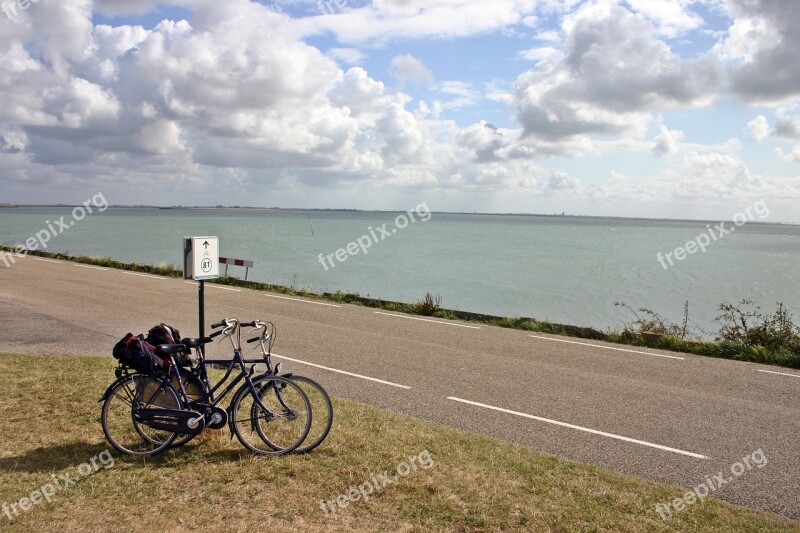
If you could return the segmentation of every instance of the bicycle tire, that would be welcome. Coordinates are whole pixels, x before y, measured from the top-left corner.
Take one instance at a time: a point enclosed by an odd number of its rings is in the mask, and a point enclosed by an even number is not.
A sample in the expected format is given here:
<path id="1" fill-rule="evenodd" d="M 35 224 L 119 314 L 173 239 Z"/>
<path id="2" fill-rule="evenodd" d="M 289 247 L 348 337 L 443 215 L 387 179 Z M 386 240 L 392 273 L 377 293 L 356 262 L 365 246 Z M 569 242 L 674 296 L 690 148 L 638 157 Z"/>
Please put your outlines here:
<path id="1" fill-rule="evenodd" d="M 242 385 L 234 396 L 230 406 L 231 425 L 237 438 L 244 447 L 254 453 L 262 455 L 282 455 L 290 453 L 300 446 L 307 436 L 311 427 L 312 415 L 310 402 L 301 388 L 289 379 L 278 376 L 263 376 L 253 380 L 253 385 L 262 403 L 271 413 L 266 413 L 258 406 L 253 392 L 247 384 Z M 261 392 L 265 386 L 272 390 L 278 387 L 284 392 L 281 396 Z"/>
<path id="2" fill-rule="evenodd" d="M 327 437 L 332 427 L 334 414 L 331 400 L 326 390 L 316 381 L 305 376 L 292 374 L 281 376 L 288 378 L 299 385 L 308 398 L 311 406 L 312 418 L 312 424 L 308 435 L 302 444 L 292 452 L 296 454 L 308 453 L 320 445 Z M 259 392 L 264 390 L 262 386 Z M 254 403 L 254 407 L 258 406 Z"/>
<path id="3" fill-rule="evenodd" d="M 179 405 L 177 395 L 169 383 L 155 377 L 137 373 L 122 377 L 110 387 L 103 404 L 101 415 L 101 424 L 105 437 L 114 448 L 123 454 L 138 456 L 154 455 L 169 447 L 176 438 L 177 433 L 150 428 L 136 422 L 133 415 L 136 409 L 160 407 L 166 404 Z"/>

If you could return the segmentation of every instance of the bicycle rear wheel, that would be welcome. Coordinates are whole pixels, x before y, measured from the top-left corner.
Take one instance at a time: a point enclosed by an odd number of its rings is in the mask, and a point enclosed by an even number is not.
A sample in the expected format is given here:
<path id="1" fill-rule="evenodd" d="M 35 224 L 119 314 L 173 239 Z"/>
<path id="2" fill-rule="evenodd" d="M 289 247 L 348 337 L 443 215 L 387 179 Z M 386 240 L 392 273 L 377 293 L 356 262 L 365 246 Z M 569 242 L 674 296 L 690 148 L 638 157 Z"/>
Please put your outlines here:
<path id="1" fill-rule="evenodd" d="M 253 392 L 246 383 L 237 392 L 232 401 L 230 411 L 234 432 L 243 446 L 254 453 L 266 455 L 282 455 L 291 452 L 301 445 L 309 433 L 312 420 L 311 406 L 307 397 L 301 388 L 289 379 L 278 376 L 263 376 L 252 381 L 254 387 L 265 410 L 259 406 Z"/>
<path id="2" fill-rule="evenodd" d="M 105 435 L 110 444 L 123 454 L 140 456 L 157 454 L 171 445 L 177 434 L 169 431 L 155 429 L 139 423 L 133 418 L 137 410 L 164 408 L 174 409 L 179 405 L 178 398 L 171 386 L 163 380 L 143 374 L 132 374 L 118 380 L 111 388 L 106 397 L 102 408 L 101 423 Z"/>

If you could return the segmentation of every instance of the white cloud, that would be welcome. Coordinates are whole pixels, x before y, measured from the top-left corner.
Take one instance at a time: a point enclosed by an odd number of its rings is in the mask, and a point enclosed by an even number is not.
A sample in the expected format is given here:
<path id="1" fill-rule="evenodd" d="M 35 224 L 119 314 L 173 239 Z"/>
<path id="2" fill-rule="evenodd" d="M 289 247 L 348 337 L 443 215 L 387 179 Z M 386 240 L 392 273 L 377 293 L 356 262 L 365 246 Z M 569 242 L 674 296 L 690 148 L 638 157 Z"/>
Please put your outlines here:
<path id="1" fill-rule="evenodd" d="M 524 50 L 520 52 L 520 56 L 526 59 L 537 63 L 542 62 L 549 64 L 554 64 L 564 56 L 558 48 L 550 46 L 546 46 L 544 47 L 537 47 Z"/>
<path id="2" fill-rule="evenodd" d="M 770 177 L 754 174 L 738 154 L 690 152 L 686 153 L 677 165 L 655 174 L 633 176 L 615 173 L 610 181 L 588 191 L 589 197 L 606 202 L 623 203 L 635 203 L 641 206 L 653 206 L 663 210 L 665 205 L 671 205 L 663 212 L 673 218 L 678 207 L 691 211 L 693 206 L 703 212 L 715 203 L 744 205 L 760 200 L 800 198 L 800 178 Z M 664 204 L 668 198 L 672 202 Z"/>
<path id="3" fill-rule="evenodd" d="M 471 106 L 478 102 L 480 98 L 480 94 L 473 86 L 471 82 L 455 81 L 445 81 L 437 89 L 438 92 L 448 97 L 449 99 L 441 103 L 442 109 L 458 109 Z"/>
<path id="4" fill-rule="evenodd" d="M 111 15 L 145 13 L 154 7 L 159 4 L 168 4 L 173 2 L 158 0 L 95 0 L 95 8 L 103 14 Z"/>
<path id="5" fill-rule="evenodd" d="M 426 67 L 422 61 L 410 55 L 400 55 L 393 58 L 390 65 L 390 70 L 392 75 L 398 82 L 401 86 L 409 82 L 416 85 L 431 86 L 436 82 L 433 73 Z"/>
<path id="6" fill-rule="evenodd" d="M 181 131 L 176 122 L 163 119 L 160 119 L 153 122 L 149 122 L 142 127 L 140 134 L 140 145 L 143 150 L 148 153 L 161 155 L 178 152 L 185 150 L 185 146 L 180 137 Z"/>
<path id="7" fill-rule="evenodd" d="M 736 18 L 728 31 L 727 36 L 720 41 L 714 46 L 714 50 L 723 60 L 735 62 L 743 61 L 747 62 L 752 61 L 757 53 L 771 49 L 780 43 L 781 37 L 779 31 L 762 18 Z"/>
<path id="8" fill-rule="evenodd" d="M 526 157 L 500 155 L 496 161 L 476 162 L 476 150 L 455 142 L 460 130 L 453 122 L 439 118 L 442 110 L 470 105 L 482 96 L 470 82 L 446 81 L 435 88 L 442 98 L 426 111 L 421 104 L 417 115 L 406 109 L 412 99 L 401 92 L 391 92 L 359 66 L 343 71 L 327 55 L 295 38 L 284 14 L 241 0 L 222 3 L 209 1 L 196 3 L 191 21 L 165 20 L 149 31 L 139 26 L 96 26 L 88 33 L 83 51 L 75 55 L 69 47 L 50 61 L 32 56 L 20 40 L 1 48 L 0 85 L 7 100 L 0 112 L 0 156 L 9 169 L 12 157 L 16 184 L 52 180 L 64 184 L 113 179 L 132 190 L 170 190 L 191 183 L 194 190 L 209 190 L 222 185 L 234 195 L 260 183 L 280 183 L 283 188 L 335 187 L 368 179 L 377 186 L 512 190 L 519 186 L 542 192 L 569 181 L 549 181 L 538 165 Z M 410 55 L 393 62 L 398 76 L 407 81 L 434 83 L 431 71 Z M 70 42 L 73 36 L 55 36 Z"/>
<path id="9" fill-rule="evenodd" d="M 787 152 L 780 148 L 776 148 L 776 153 L 780 158 L 789 163 L 800 163 L 800 144 L 796 144 L 791 150 Z"/>
<path id="10" fill-rule="evenodd" d="M 722 74 L 719 66 L 712 57 L 684 60 L 674 53 L 667 44 L 655 37 L 653 26 L 644 18 L 609 0 L 595 0 L 585 4 L 574 13 L 566 16 L 562 25 L 564 36 L 563 56 L 556 62 L 544 61 L 518 79 L 515 95 L 518 109 L 518 117 L 527 134 L 545 138 L 560 138 L 578 134 L 643 135 L 651 118 L 648 110 L 652 108 L 686 107 L 710 105 L 721 83 Z"/>
<path id="11" fill-rule="evenodd" d="M 800 47 L 800 33 L 796 30 L 800 17 L 800 3 L 795 0 L 777 0 L 754 2 L 747 0 L 729 0 L 728 4 L 736 20 L 726 40 L 720 45 L 731 57 L 739 58 L 744 62 L 733 67 L 731 74 L 732 90 L 742 98 L 753 102 L 776 103 L 790 101 L 800 95 L 800 56 L 797 52 Z"/>
<path id="12" fill-rule="evenodd" d="M 292 23 L 299 35 L 306 36 L 333 33 L 339 42 L 356 44 L 380 43 L 395 39 L 409 39 L 427 37 L 462 37 L 480 34 L 505 28 L 519 23 L 528 16 L 534 14 L 537 4 L 536 0 L 377 0 L 362 7 L 357 7 L 330 14 L 296 20 Z"/>
<path id="13" fill-rule="evenodd" d="M 757 142 L 761 143 L 770 135 L 771 131 L 767 118 L 763 115 L 759 115 L 747 124 L 747 133 L 749 138 Z"/>
<path id="14" fill-rule="evenodd" d="M 342 48 L 334 47 L 327 51 L 328 55 L 348 65 L 354 65 L 362 63 L 366 56 L 362 51 L 356 48 Z"/>
<path id="15" fill-rule="evenodd" d="M 694 200 L 716 198 L 723 198 L 759 190 L 763 185 L 758 177 L 753 176 L 748 166 L 737 155 L 711 153 L 705 154 L 690 152 L 684 158 L 678 171 L 667 171 L 666 176 L 673 176 L 676 180 L 676 185 L 673 191 L 673 197 Z"/>
<path id="16" fill-rule="evenodd" d="M 24 151 L 29 143 L 27 135 L 21 128 L 0 123 L 0 141 L 3 141 L 0 145 L 0 152 L 11 153 L 18 153 Z"/>
<path id="17" fill-rule="evenodd" d="M 333 15 L 296 20 L 269 7 L 245 0 L 181 2 L 190 20 L 166 20 L 151 29 L 136 25 L 92 25 L 89 1 L 62 0 L 32 5 L 25 15 L 32 27 L 0 23 L 0 178 L 8 191 L 27 190 L 42 195 L 99 184 L 146 200 L 156 191 L 180 202 L 187 189 L 208 199 L 222 187 L 233 198 L 255 198 L 253 191 L 267 191 L 300 204 L 326 206 L 336 198 L 345 206 L 371 207 L 364 198 L 424 193 L 458 202 L 460 198 L 512 198 L 518 201 L 559 196 L 584 205 L 607 205 L 599 200 L 660 203 L 676 208 L 691 202 L 719 202 L 753 195 L 798 198 L 798 178 L 761 176 L 742 153 L 752 147 L 734 139 L 703 144 L 685 142 L 683 132 L 661 125 L 654 138 L 646 136 L 664 110 L 706 106 L 725 93 L 726 72 L 714 56 L 681 57 L 684 46 L 667 38 L 700 29 L 691 3 L 585 1 L 568 3 L 543 1 L 389 0 L 362 7 L 348 6 Z M 772 88 L 743 86 L 741 69 L 770 64 L 792 38 L 767 7 L 753 8 L 735 1 L 738 27 L 722 37 L 714 52 L 727 60 L 737 96 L 780 94 L 784 107 L 776 108 L 772 135 L 800 140 L 800 125 L 789 73 L 795 60 L 787 57 L 778 72 Z M 525 51 L 518 55 L 506 48 L 505 65 L 531 67 L 521 57 L 537 63 L 515 79 L 450 79 L 438 82 L 421 59 L 398 49 L 373 50 L 393 40 L 503 34 L 508 38 L 512 27 Z M 394 72 L 403 83 L 427 86 L 428 103 L 388 87 L 364 66 L 381 56 L 395 57 Z M 132 0 L 101 4 L 105 13 L 146 12 L 153 3 Z M 614 172 L 649 155 L 665 158 L 637 177 Z M 330 30 L 337 45 L 322 51 L 297 37 Z M 753 139 L 765 139 L 771 125 L 761 115 L 747 125 Z M 800 147 L 787 144 L 775 154 L 790 164 L 800 161 Z M 484 111 L 503 127 L 482 119 L 461 127 L 455 120 Z M 691 122 L 682 117 L 681 126 L 691 137 Z M 749 30 L 758 43 L 746 43 Z"/>
<path id="18" fill-rule="evenodd" d="M 656 25 L 658 33 L 666 36 L 673 37 L 682 33 L 702 27 L 704 23 L 702 18 L 697 13 L 691 12 L 689 8 L 695 0 L 627 0 L 635 12 L 641 14 Z"/>
<path id="19" fill-rule="evenodd" d="M 554 172 L 548 177 L 547 188 L 554 191 L 573 190 L 580 188 L 580 182 L 575 178 L 563 172 Z"/>
<path id="20" fill-rule="evenodd" d="M 672 130 L 661 124 L 659 134 L 655 139 L 655 145 L 652 150 L 652 153 L 657 157 L 666 157 L 671 156 L 677 153 L 680 142 L 684 136 L 684 132 L 680 130 Z"/>

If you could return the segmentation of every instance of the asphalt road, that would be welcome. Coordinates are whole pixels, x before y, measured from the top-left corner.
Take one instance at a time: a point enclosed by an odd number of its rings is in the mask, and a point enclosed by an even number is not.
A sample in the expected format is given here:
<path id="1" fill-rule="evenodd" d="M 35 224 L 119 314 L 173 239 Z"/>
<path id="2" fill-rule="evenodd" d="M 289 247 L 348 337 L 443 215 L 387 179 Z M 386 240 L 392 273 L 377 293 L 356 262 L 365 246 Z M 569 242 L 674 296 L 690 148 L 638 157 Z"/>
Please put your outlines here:
<path id="1" fill-rule="evenodd" d="M 227 316 L 274 321 L 279 331 L 274 351 L 284 357 L 284 368 L 319 379 L 332 394 L 524 445 L 547 453 L 646 478 L 692 488 L 705 483 L 712 495 L 739 505 L 776 512 L 800 520 L 800 371 L 561 337 L 412 316 L 206 284 L 207 325 Z M 110 357 L 113 344 L 127 332 L 139 333 L 162 321 L 177 327 L 185 337 L 197 334 L 197 283 L 25 256 L 9 269 L 0 268 L 0 352 L 35 354 L 86 354 Z M 226 355 L 224 344 L 215 344 L 209 355 Z"/>

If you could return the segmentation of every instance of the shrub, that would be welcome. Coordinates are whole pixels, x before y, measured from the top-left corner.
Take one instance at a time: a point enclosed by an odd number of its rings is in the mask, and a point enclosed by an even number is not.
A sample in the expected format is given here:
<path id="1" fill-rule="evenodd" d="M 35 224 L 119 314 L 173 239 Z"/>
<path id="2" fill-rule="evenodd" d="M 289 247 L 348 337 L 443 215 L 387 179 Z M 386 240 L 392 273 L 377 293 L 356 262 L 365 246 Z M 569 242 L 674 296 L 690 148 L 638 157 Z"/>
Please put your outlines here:
<path id="1" fill-rule="evenodd" d="M 440 295 L 433 296 L 427 292 L 423 300 L 417 303 L 416 308 L 417 313 L 426 316 L 432 316 L 441 310 L 441 303 L 442 299 Z"/>
<path id="2" fill-rule="evenodd" d="M 792 316 L 782 303 L 778 301 L 776 311 L 770 315 L 762 314 L 760 308 L 751 301 L 745 299 L 740 302 L 738 306 L 730 304 L 720 304 L 720 311 L 724 312 L 715 319 L 722 325 L 717 340 L 741 345 L 749 347 L 761 347 L 771 350 L 788 350 L 793 352 L 800 353 L 800 327 L 793 323 Z"/>
<path id="3" fill-rule="evenodd" d="M 684 303 L 683 317 L 682 324 L 679 325 L 668 321 L 668 320 L 652 310 L 645 308 L 634 309 L 623 302 L 616 302 L 615 306 L 623 307 L 631 311 L 636 318 L 632 323 L 633 329 L 627 325 L 623 334 L 623 338 L 642 333 L 652 333 L 674 337 L 680 339 L 685 339 L 687 335 L 688 327 L 689 300 Z"/>

